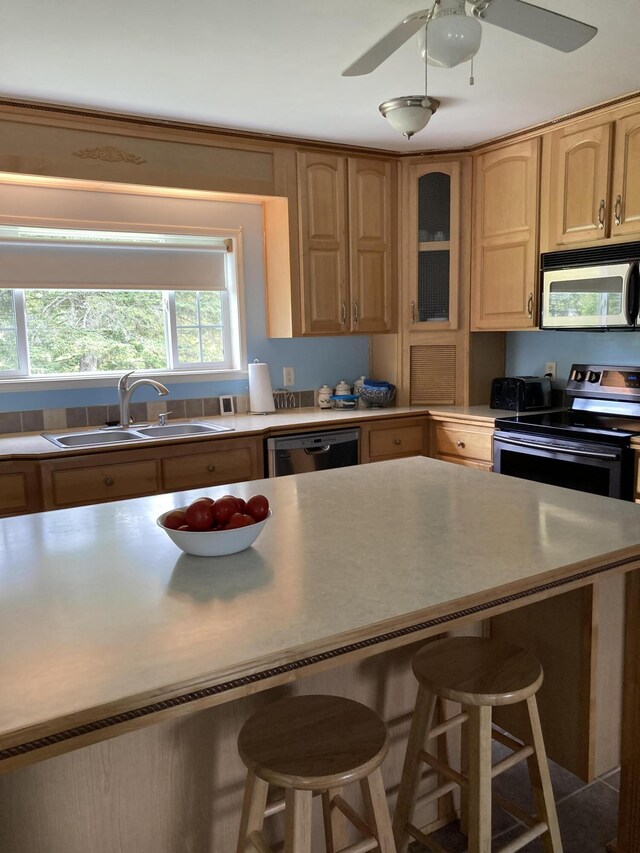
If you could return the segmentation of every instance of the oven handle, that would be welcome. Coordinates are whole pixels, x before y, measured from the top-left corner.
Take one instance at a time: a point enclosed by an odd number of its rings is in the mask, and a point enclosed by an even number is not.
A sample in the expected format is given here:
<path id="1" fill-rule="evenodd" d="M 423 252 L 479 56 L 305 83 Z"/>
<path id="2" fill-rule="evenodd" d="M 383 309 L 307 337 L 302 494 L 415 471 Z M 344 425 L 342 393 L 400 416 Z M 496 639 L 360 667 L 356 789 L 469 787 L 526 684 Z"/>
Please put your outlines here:
<path id="1" fill-rule="evenodd" d="M 495 440 L 502 442 L 519 446 L 567 453 L 573 455 L 577 455 L 600 459 L 617 459 L 619 454 L 613 453 L 601 453 L 581 450 L 541 443 L 530 442 L 512 439 L 496 435 Z"/>

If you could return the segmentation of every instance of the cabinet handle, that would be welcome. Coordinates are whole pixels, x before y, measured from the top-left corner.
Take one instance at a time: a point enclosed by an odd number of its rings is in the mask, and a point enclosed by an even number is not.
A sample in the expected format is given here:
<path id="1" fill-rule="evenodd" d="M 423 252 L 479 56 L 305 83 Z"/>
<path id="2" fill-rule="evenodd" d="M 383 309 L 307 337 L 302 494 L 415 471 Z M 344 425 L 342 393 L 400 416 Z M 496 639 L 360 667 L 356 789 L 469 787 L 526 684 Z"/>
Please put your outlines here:
<path id="1" fill-rule="evenodd" d="M 614 217 L 615 225 L 617 226 L 621 225 L 622 207 L 622 199 L 621 195 L 617 195 L 614 208 Z"/>
<path id="2" fill-rule="evenodd" d="M 605 226 L 605 200 L 601 198 L 598 211 L 598 227 L 601 231 Z"/>
<path id="3" fill-rule="evenodd" d="M 358 303 L 355 299 L 353 303 L 354 315 L 354 325 L 357 326 L 359 321 L 359 312 Z"/>
<path id="4" fill-rule="evenodd" d="M 529 319 L 532 319 L 533 315 L 533 294 L 534 293 L 530 292 L 527 303 L 527 315 Z"/>
<path id="5" fill-rule="evenodd" d="M 397 438 L 395 439 L 394 440 L 394 445 L 401 445 L 401 439 Z"/>
<path id="6" fill-rule="evenodd" d="M 104 484 L 107 486 L 112 486 L 114 483 L 114 479 L 111 477 L 107 477 L 106 479 L 105 477 Z"/>
<path id="7" fill-rule="evenodd" d="M 346 325 L 346 303 L 343 299 L 341 309 L 341 323 L 342 325 Z"/>
<path id="8" fill-rule="evenodd" d="M 215 472 L 216 468 L 217 467 L 213 464 L 209 464 L 206 469 L 210 472 Z"/>
<path id="9" fill-rule="evenodd" d="M 411 323 L 414 324 L 416 323 L 416 317 L 415 310 L 416 306 L 415 301 L 411 300 L 410 305 Z"/>
<path id="10" fill-rule="evenodd" d="M 465 446 L 465 442 L 460 440 L 456 441 L 456 446 L 460 448 L 464 448 Z"/>

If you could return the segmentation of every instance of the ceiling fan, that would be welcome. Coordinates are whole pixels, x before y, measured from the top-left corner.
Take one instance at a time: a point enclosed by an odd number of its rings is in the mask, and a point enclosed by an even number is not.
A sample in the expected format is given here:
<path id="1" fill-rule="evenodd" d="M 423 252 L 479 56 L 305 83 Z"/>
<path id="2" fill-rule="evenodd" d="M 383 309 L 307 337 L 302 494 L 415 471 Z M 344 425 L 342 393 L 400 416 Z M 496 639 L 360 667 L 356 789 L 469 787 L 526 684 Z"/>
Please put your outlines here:
<path id="1" fill-rule="evenodd" d="M 342 72 L 342 76 L 358 76 L 370 73 L 428 24 L 426 58 L 429 64 L 445 67 L 452 67 L 472 58 L 480 47 L 481 31 L 480 21 L 492 24 L 564 52 L 571 52 L 584 45 L 596 35 L 597 28 L 574 19 L 520 0 L 435 0 L 431 9 L 412 13 Z M 466 15 L 465 2 L 471 6 L 472 16 Z"/>

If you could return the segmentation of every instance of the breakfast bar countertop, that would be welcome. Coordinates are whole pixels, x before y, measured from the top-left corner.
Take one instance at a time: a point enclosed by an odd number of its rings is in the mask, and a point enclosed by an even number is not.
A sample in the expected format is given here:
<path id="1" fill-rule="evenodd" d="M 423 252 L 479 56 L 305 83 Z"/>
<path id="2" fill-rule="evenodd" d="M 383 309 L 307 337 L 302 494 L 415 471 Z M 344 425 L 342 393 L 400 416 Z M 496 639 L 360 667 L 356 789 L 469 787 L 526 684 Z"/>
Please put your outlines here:
<path id="1" fill-rule="evenodd" d="M 583 584 L 604 571 L 629 571 L 640 566 L 640 508 L 634 504 L 492 474 L 422 457 L 411 458 L 207 489 L 213 498 L 228 492 L 244 497 L 263 492 L 269 498 L 274 515 L 252 548 L 225 558 L 191 557 L 180 553 L 154 521 L 165 509 L 186 504 L 204 491 L 176 493 L 1 519 L 0 523 L 0 769 L 10 769 L 189 710 L 224 701 L 301 676 L 316 664 L 381 651 L 460 624 Z"/>

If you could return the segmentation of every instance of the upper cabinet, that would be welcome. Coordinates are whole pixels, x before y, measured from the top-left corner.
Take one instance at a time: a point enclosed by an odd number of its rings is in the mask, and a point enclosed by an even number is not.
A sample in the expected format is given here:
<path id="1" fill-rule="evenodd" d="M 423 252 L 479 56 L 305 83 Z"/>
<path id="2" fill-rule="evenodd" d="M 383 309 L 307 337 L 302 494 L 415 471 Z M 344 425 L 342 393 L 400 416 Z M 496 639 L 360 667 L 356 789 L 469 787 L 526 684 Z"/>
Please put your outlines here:
<path id="1" fill-rule="evenodd" d="M 283 157 L 280 175 L 287 206 L 283 209 L 280 199 L 265 205 L 265 226 L 267 234 L 267 304 L 270 336 L 279 337 L 387 332 L 394 330 L 395 286 L 394 234 L 396 228 L 394 190 L 396 166 L 389 161 L 336 155 L 331 153 L 297 152 L 294 164 Z M 289 257 L 273 247 L 281 244 L 284 230 L 289 234 Z"/>
<path id="2" fill-rule="evenodd" d="M 627 239 L 640 236 L 640 112 L 637 105 L 615 111 L 597 119 L 568 124 L 546 136 L 545 143 L 542 200 L 542 247 L 544 251 L 620 238 Z"/>
<path id="3" fill-rule="evenodd" d="M 499 148 L 474 158 L 474 188 L 471 290 L 471 330 L 512 330 L 533 328 L 537 325 L 538 211 L 540 138 L 532 139 Z"/>
<path id="4" fill-rule="evenodd" d="M 458 306 L 460 263 L 460 161 L 411 165 L 405 194 L 407 207 L 404 220 L 406 255 L 403 259 L 406 269 L 404 274 L 405 288 L 403 299 L 404 324 L 412 332 L 456 329 L 458 325 Z"/>

